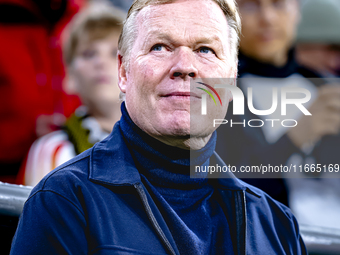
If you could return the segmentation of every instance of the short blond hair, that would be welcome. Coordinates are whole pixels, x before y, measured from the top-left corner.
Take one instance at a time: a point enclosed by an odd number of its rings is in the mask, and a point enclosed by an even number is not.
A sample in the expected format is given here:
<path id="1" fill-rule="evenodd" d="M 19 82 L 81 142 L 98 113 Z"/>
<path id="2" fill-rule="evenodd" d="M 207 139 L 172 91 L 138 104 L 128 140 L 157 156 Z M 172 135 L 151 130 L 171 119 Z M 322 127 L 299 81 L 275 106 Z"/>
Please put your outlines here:
<path id="1" fill-rule="evenodd" d="M 86 35 L 91 40 L 103 39 L 108 36 L 114 31 L 120 32 L 123 26 L 123 23 L 126 16 L 126 13 L 114 7 L 106 1 L 94 1 L 90 3 L 84 9 L 77 13 L 70 23 L 66 31 L 66 37 L 63 44 L 63 54 L 64 62 L 66 66 L 70 66 L 75 58 L 77 49 L 81 41 Z"/>
<path id="2" fill-rule="evenodd" d="M 133 45 L 137 35 L 137 29 L 136 18 L 138 13 L 144 8 L 151 5 L 167 4 L 168 3 L 176 2 L 178 0 L 135 0 L 130 9 L 127 15 L 119 40 L 118 48 L 120 53 L 127 68 L 128 68 L 128 64 L 127 60 L 129 60 L 131 49 Z M 212 1 L 218 4 L 218 5 L 222 10 L 227 20 L 229 28 L 229 40 L 231 52 L 235 59 L 235 63 L 239 62 L 238 61 L 238 57 L 239 39 L 241 31 L 241 22 L 240 17 L 237 6 L 235 0 L 210 0 Z"/>

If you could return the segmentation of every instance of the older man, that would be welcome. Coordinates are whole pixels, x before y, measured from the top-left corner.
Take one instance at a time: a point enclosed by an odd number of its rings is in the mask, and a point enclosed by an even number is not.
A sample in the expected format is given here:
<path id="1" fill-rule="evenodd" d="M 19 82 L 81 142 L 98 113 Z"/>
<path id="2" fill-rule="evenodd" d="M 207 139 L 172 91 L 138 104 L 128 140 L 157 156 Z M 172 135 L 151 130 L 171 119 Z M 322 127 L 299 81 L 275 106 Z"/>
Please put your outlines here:
<path id="1" fill-rule="evenodd" d="M 295 254 L 307 254 L 294 217 L 286 207 L 273 200 L 261 191 L 234 178 L 218 179 L 190 178 L 189 169 L 190 164 L 205 166 L 212 164 L 225 165 L 214 152 L 216 136 L 212 122 L 199 123 L 202 92 L 190 86 L 190 80 L 221 77 L 236 79 L 237 40 L 240 23 L 235 3 L 231 0 L 219 1 L 205 0 L 151 1 L 141 0 L 134 3 L 129 12 L 119 43 L 119 86 L 126 95 L 126 102 L 122 104 L 122 118 L 115 126 L 110 136 L 73 160 L 58 168 L 42 180 L 34 189 L 24 208 L 16 235 L 13 241 L 12 254 Z M 221 118 L 225 114 L 230 96 L 224 89 L 218 89 L 218 93 L 224 105 L 214 111 L 215 116 Z M 190 160 L 190 148 L 197 157 Z M 194 120 L 190 123 L 191 114 Z"/>

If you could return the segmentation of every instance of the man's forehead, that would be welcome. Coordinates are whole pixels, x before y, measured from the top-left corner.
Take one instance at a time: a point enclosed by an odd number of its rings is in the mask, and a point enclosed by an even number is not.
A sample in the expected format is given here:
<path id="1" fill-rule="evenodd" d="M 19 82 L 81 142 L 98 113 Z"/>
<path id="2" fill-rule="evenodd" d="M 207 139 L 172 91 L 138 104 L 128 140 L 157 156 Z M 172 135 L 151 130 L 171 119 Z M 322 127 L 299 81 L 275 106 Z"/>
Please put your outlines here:
<path id="1" fill-rule="evenodd" d="M 150 41 L 152 44 L 153 40 L 157 40 L 169 43 L 175 46 L 177 45 L 190 44 L 196 45 L 199 44 L 210 44 L 219 45 L 219 47 L 223 47 L 222 45 L 228 42 L 228 40 L 224 40 L 219 36 L 217 36 L 214 32 L 210 30 L 209 33 L 203 32 L 205 31 L 200 31 L 191 36 L 188 34 L 182 36 L 178 36 L 178 34 L 170 29 L 165 30 L 158 29 L 157 27 L 153 29 L 150 29 L 145 37 L 144 45 L 147 45 Z"/>
<path id="2" fill-rule="evenodd" d="M 201 1 L 193 0 L 179 0 L 170 2 L 166 3 L 156 4 L 149 5 L 143 8 L 138 14 L 138 22 L 152 22 L 152 20 L 165 15 L 172 17 L 181 17 L 181 19 L 188 19 L 193 18 L 200 19 L 204 18 L 206 22 L 212 21 L 210 20 L 221 22 L 225 17 L 221 8 L 217 4 L 217 3 L 211 0 L 199 0 Z M 173 19 L 171 21 L 175 22 L 179 20 Z M 185 8 L 185 6 L 189 7 L 191 8 Z M 182 10 L 185 9 L 185 12 Z"/>
<path id="3" fill-rule="evenodd" d="M 215 2 L 211 0 L 196 1 L 190 0 L 184 1 L 177 1 L 170 3 L 164 4 L 150 5 L 142 9 L 137 16 L 137 21 L 139 28 L 143 28 L 149 34 L 157 35 L 157 37 L 166 37 L 170 34 L 172 29 L 176 28 L 180 25 L 186 33 L 190 33 L 193 28 L 198 26 L 200 29 L 195 31 L 195 33 L 206 35 L 207 33 L 212 35 L 210 39 L 216 39 L 218 36 L 213 36 L 214 34 L 228 31 L 228 24 L 225 16 L 223 12 Z"/>
<path id="4" fill-rule="evenodd" d="M 164 30 L 156 27 L 154 28 L 149 30 L 149 32 L 150 36 L 157 37 L 157 39 L 162 39 L 167 41 L 171 41 L 172 40 L 171 33 L 172 32 L 170 29 Z M 212 43 L 215 41 L 220 41 L 220 38 L 214 33 L 212 33 L 208 35 L 205 33 L 199 33 L 202 31 L 198 31 L 200 32 L 197 32 L 197 36 L 195 37 L 195 41 L 198 43 Z"/>

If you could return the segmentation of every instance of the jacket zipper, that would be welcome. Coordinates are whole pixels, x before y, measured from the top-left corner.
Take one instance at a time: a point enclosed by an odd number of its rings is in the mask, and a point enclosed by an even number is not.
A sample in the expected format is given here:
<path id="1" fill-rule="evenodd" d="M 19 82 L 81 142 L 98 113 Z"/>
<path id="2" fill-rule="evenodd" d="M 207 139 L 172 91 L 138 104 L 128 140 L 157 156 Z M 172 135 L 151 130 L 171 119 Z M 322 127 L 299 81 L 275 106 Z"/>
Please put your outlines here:
<path id="1" fill-rule="evenodd" d="M 245 191 L 241 191 L 243 192 L 236 192 L 234 193 L 235 199 L 235 212 L 236 212 L 235 216 L 236 218 L 234 219 L 236 224 L 237 242 L 236 240 L 237 254 L 240 255 L 246 255 L 246 245 L 247 229 L 247 225 L 246 204 L 246 200 Z"/>
<path id="2" fill-rule="evenodd" d="M 246 199 L 245 191 L 243 191 L 243 201 L 245 216 L 244 215 L 244 220 L 245 236 L 245 240 L 244 247 L 245 255 L 247 254 L 246 250 L 247 234 L 247 214 Z"/>
<path id="3" fill-rule="evenodd" d="M 171 255 L 176 255 L 176 254 L 173 248 L 168 240 L 165 235 L 158 223 L 154 215 L 153 214 L 149 204 L 147 198 L 146 194 L 141 184 L 135 184 L 134 186 L 136 189 L 141 199 L 145 210 L 148 216 L 148 217 L 156 231 L 161 238 L 161 239 L 164 243 L 169 251 Z"/>
<path id="4" fill-rule="evenodd" d="M 237 196 L 239 205 L 237 206 L 238 210 L 237 214 L 242 215 L 242 221 L 243 219 L 242 225 L 239 225 L 239 233 L 243 233 L 244 235 L 244 241 L 243 245 L 244 249 L 244 255 L 246 255 L 247 254 L 246 249 L 247 231 L 247 217 L 246 204 L 246 200 L 245 191 L 243 190 L 241 194 L 239 192 L 240 196 Z"/>

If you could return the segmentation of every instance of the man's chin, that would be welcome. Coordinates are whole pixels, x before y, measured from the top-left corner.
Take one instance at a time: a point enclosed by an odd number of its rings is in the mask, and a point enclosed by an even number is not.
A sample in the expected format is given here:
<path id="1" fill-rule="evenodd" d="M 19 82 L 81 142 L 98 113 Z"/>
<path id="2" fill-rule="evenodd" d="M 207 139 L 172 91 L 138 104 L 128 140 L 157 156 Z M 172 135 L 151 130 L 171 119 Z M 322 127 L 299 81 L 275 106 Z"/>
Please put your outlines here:
<path id="1" fill-rule="evenodd" d="M 207 138 L 212 134 L 213 130 L 206 128 L 205 129 L 200 125 L 195 125 L 195 128 L 192 128 L 188 122 L 184 124 L 183 122 L 181 126 L 180 123 L 170 123 L 166 123 L 169 125 L 165 125 L 157 130 L 157 135 L 153 137 L 170 146 L 178 147 L 184 149 L 192 149 L 196 150 L 202 148 L 208 140 Z"/>
<path id="2" fill-rule="evenodd" d="M 179 138 L 183 138 L 184 139 L 188 137 L 190 137 L 190 125 L 188 126 L 181 127 L 175 126 L 177 127 L 169 128 L 167 131 L 167 133 L 169 137 Z"/>

